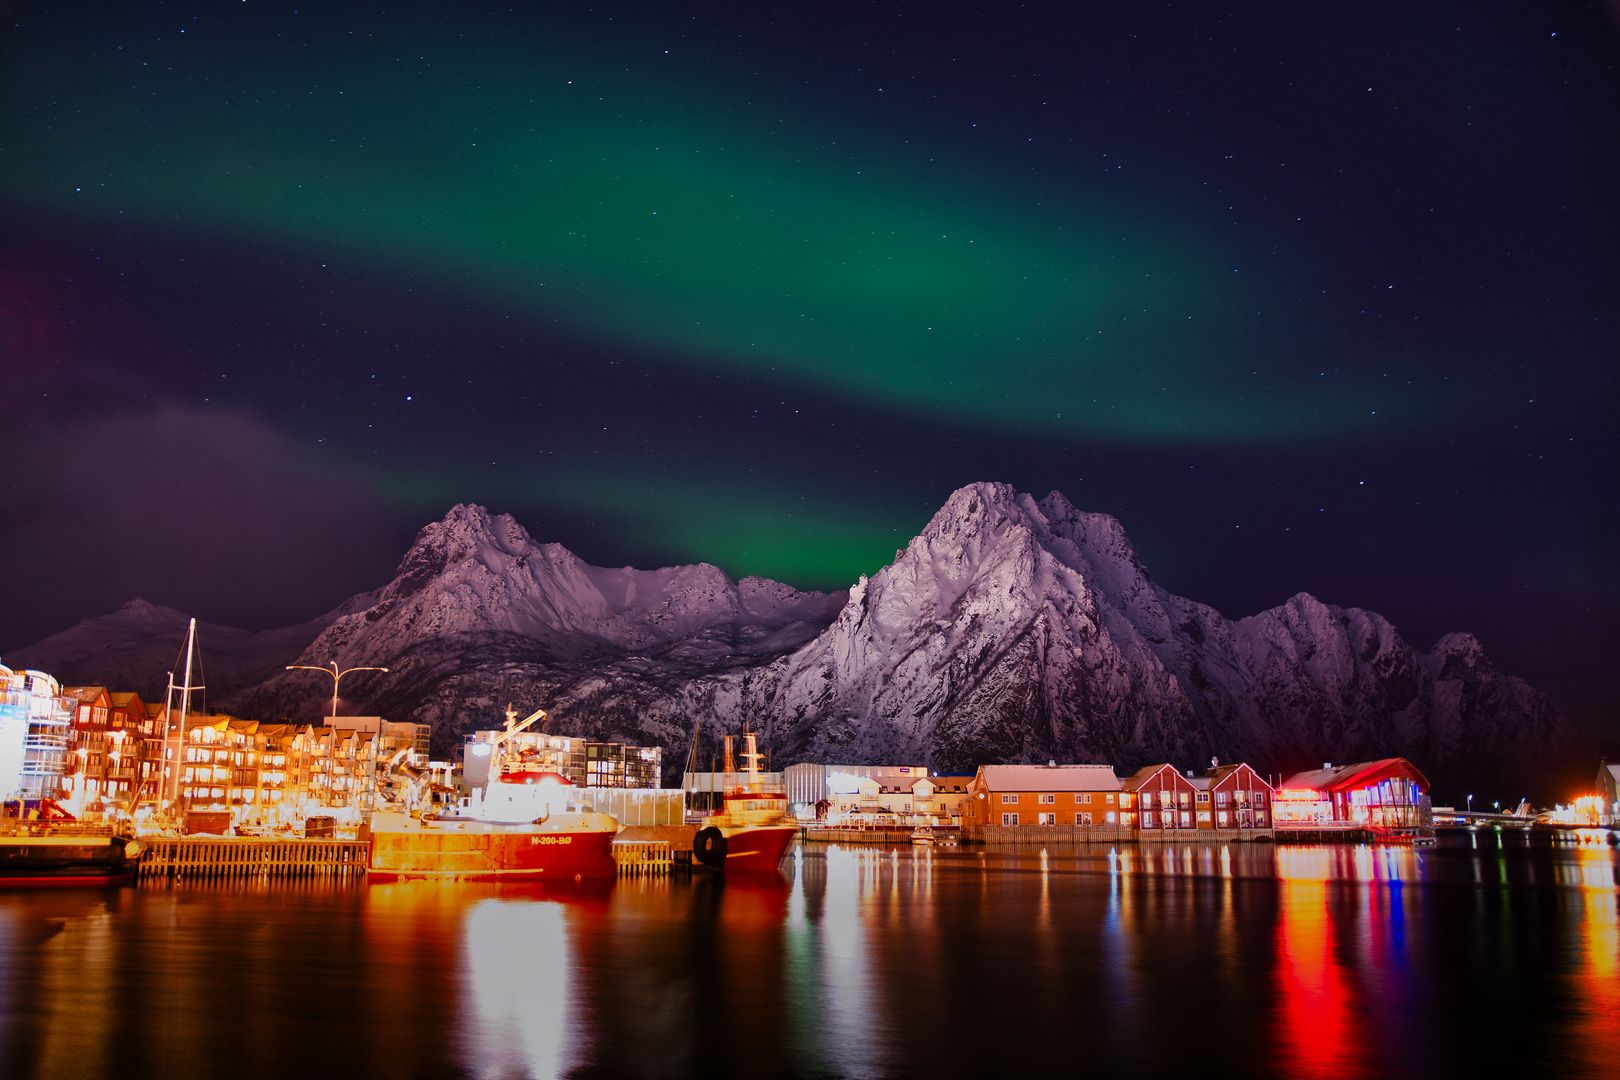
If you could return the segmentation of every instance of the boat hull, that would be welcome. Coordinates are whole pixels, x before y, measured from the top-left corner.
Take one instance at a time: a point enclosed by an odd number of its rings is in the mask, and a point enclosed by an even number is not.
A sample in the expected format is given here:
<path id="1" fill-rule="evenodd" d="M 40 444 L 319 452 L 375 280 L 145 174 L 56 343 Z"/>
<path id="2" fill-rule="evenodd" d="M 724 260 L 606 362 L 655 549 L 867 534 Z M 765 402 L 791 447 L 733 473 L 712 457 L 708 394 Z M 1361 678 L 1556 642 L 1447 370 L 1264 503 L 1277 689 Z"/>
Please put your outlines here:
<path id="1" fill-rule="evenodd" d="M 726 838 L 726 856 L 723 868 L 728 871 L 775 871 L 799 831 L 796 825 L 774 826 L 720 826 L 720 830 Z"/>
<path id="2" fill-rule="evenodd" d="M 615 877 L 616 871 L 610 848 L 618 829 L 616 820 L 604 814 L 576 813 L 557 815 L 540 825 L 506 825 L 454 820 L 425 823 L 397 814 L 376 814 L 372 824 L 368 877 L 374 881 L 411 880 L 486 881 L 571 881 Z"/>
<path id="3" fill-rule="evenodd" d="M 0 888 L 88 887 L 121 884 L 133 879 L 137 860 L 126 857 L 123 838 L 97 837 L 0 837 Z"/>

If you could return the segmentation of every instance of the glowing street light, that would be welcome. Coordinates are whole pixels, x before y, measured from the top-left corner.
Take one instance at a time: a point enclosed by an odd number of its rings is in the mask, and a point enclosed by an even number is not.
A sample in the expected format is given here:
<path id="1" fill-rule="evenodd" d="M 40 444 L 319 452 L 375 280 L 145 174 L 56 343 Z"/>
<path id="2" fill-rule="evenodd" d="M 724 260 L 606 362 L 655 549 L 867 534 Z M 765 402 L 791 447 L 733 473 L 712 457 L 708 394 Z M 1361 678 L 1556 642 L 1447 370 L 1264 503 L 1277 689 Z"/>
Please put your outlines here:
<path id="1" fill-rule="evenodd" d="M 1466 796 L 1467 800 L 1467 810 L 1471 815 L 1471 805 L 1474 795 L 1471 793 Z"/>
<path id="2" fill-rule="evenodd" d="M 338 688 L 342 676 L 356 671 L 373 671 L 388 672 L 390 668 L 374 666 L 360 666 L 339 670 L 336 660 L 330 662 L 330 666 L 286 665 L 287 670 L 316 670 L 332 677 L 334 681 L 332 699 L 332 710 L 330 714 L 334 719 L 337 715 L 338 699 Z"/>

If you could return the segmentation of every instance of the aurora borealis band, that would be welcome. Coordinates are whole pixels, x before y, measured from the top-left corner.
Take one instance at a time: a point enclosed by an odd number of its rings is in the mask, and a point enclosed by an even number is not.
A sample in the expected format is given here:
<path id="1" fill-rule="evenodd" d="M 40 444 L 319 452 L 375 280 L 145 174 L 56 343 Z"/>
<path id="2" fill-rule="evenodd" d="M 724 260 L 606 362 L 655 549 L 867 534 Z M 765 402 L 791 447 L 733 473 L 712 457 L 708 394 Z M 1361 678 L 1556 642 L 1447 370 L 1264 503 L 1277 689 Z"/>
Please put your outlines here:
<path id="1" fill-rule="evenodd" d="M 71 542 L 61 572 L 0 640 L 11 646 L 142 593 L 219 621 L 260 625 L 310 614 L 380 580 L 412 530 L 459 501 L 481 501 L 597 563 L 703 561 L 808 587 L 836 588 L 883 565 L 961 482 L 995 478 L 1118 514 L 1161 581 L 1238 616 L 1301 591 L 1385 611 L 1417 641 L 1461 627 L 1589 718 L 1607 701 L 1552 633 L 1617 643 L 1613 478 L 1617 48 L 1614 20 L 1580 6 L 1535 15 L 1507 6 L 1304 15 L 1283 5 L 1234 15 L 1151 6 L 1080 15 L 1061 5 L 969 13 L 882 6 L 701 10 L 655 5 L 507 12 L 433 3 L 301 7 L 255 2 L 8 8 L 0 179 L 9 473 L 0 551 L 15 559 L 140 497 L 208 541 Z"/>

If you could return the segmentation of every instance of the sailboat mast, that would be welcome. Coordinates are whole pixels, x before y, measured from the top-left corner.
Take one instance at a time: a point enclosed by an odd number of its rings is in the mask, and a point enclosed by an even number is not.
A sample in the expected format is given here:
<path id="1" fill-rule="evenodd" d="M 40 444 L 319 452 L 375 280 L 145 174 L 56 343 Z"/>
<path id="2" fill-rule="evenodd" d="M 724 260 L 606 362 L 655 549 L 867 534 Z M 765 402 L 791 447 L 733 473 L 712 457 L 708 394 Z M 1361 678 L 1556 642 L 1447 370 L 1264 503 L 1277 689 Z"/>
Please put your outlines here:
<path id="1" fill-rule="evenodd" d="M 174 795 L 171 805 L 177 814 L 184 813 L 180 805 L 180 792 L 181 758 L 183 754 L 185 725 L 190 711 L 193 654 L 195 649 L 196 618 L 191 618 L 189 622 L 186 651 L 185 670 L 181 698 L 181 708 L 179 732 L 174 767 Z"/>

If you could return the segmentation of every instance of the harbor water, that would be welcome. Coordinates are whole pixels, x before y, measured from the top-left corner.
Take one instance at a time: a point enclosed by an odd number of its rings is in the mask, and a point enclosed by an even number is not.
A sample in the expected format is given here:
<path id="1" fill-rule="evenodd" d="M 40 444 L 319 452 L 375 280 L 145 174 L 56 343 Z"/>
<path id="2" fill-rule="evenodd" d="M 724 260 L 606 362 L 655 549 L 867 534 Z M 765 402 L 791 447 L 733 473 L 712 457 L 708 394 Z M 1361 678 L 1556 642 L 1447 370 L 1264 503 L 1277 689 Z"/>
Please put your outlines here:
<path id="1" fill-rule="evenodd" d="M 1436 848 L 1201 844 L 1007 848 L 795 846 L 780 875 L 639 877 L 572 889 L 431 884 L 187 883 L 0 894 L 0 1077 L 729 1077 L 1266 1076 L 1285 1077 L 1612 1076 L 1620 1059 L 1620 915 L 1615 852 L 1606 833 L 1481 832 L 1444 835 Z"/>

